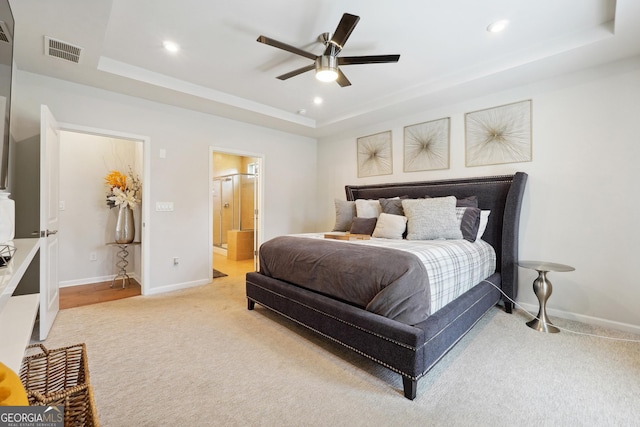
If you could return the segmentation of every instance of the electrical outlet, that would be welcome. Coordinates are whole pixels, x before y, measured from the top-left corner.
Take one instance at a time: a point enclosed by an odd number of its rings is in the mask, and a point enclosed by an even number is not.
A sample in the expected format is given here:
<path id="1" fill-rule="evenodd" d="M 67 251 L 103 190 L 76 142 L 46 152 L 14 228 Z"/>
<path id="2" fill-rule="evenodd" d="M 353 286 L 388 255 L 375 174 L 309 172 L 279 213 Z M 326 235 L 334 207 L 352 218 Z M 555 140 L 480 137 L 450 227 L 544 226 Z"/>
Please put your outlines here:
<path id="1" fill-rule="evenodd" d="M 97 254 L 95 252 L 91 252 L 89 255 L 89 260 L 92 261 L 97 261 Z"/>
<path id="2" fill-rule="evenodd" d="M 179 259 L 178 257 L 174 257 L 173 260 L 173 265 L 175 266 L 179 265 Z"/>

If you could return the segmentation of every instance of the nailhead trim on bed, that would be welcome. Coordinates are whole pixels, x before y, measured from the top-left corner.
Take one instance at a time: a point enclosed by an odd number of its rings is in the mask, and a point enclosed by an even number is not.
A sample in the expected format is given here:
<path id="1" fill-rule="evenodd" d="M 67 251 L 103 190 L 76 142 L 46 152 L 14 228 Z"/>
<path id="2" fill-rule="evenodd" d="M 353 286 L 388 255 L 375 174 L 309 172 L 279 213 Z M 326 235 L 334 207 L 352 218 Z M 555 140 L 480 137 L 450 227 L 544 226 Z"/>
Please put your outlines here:
<path id="1" fill-rule="evenodd" d="M 357 353 L 387 368 L 388 369 L 413 380 L 416 380 L 421 377 L 414 377 L 403 372 L 353 347 L 324 333 L 301 322 L 283 313 L 278 310 L 263 303 L 248 297 L 249 299 L 278 314 L 298 324 L 303 326 L 312 331 Z M 377 334 L 373 334 L 383 338 Z M 357 326 L 353 325 L 352 326 L 357 328 Z M 403 344 L 399 343 L 397 344 L 401 345 Z M 330 317 L 334 317 L 329 315 L 328 315 Z"/>
<path id="2" fill-rule="evenodd" d="M 421 378 L 455 346 L 479 321 L 490 309 L 486 310 L 474 323 L 431 364 L 418 376 L 413 376 L 397 369 L 345 343 L 293 318 L 282 312 L 264 303 L 250 297 L 246 297 L 250 300 L 268 309 L 281 315 L 286 318 L 335 342 L 399 374 L 412 380 L 417 380 Z M 314 308 L 250 281 L 247 281 L 254 286 L 292 302 L 310 309 L 320 314 L 331 318 L 345 324 L 410 350 L 415 351 L 425 346 L 450 326 L 457 320 L 482 300 L 489 292 L 485 293 L 463 312 L 450 322 L 441 330 L 418 348 L 390 339 L 374 332 L 345 321 L 332 315 Z M 490 283 L 494 284 L 487 280 L 482 280 Z"/>
<path id="3" fill-rule="evenodd" d="M 437 181 L 434 181 L 432 186 L 437 187 L 441 185 L 454 186 L 482 185 L 493 184 L 497 184 L 512 183 L 513 179 L 509 176 L 500 176 L 493 176 L 483 177 L 491 182 L 482 181 L 478 182 L 470 182 L 452 183 L 445 180 L 441 182 Z M 416 188 L 414 186 L 396 186 L 390 185 L 389 187 L 395 190 Z M 354 199 L 353 191 L 349 188 L 349 195 L 352 200 Z M 367 184 L 362 186 L 352 186 L 358 189 L 367 188 Z M 498 181 L 490 181 L 492 179 L 496 179 L 505 178 L 504 180 Z M 375 184 L 371 186 L 379 187 Z"/>
<path id="4" fill-rule="evenodd" d="M 492 308 L 489 307 L 464 333 L 453 343 L 430 365 L 425 369 L 421 375 L 413 379 L 418 379 L 422 377 L 427 374 L 430 369 L 436 364 L 467 334 L 488 312 Z M 475 302 L 456 318 L 457 319 L 468 311 L 474 306 L 480 302 L 482 298 L 483 298 L 489 294 L 489 291 L 479 298 Z M 444 328 L 424 343 L 423 348 L 429 342 L 441 333 L 453 323 L 452 321 Z M 482 280 L 490 283 L 494 284 L 487 280 Z"/>
<path id="5" fill-rule="evenodd" d="M 396 341 L 372 331 L 363 328 L 357 325 L 351 323 L 332 315 L 300 302 L 292 299 L 286 296 L 247 280 L 247 282 L 255 286 L 278 296 L 287 300 L 303 306 L 340 322 L 347 325 L 380 338 L 411 350 L 416 352 L 416 347 L 412 346 Z M 260 304 L 261 305 L 265 305 L 261 302 L 257 301 L 250 298 L 251 300 Z M 274 311 L 278 310 L 272 309 Z"/>

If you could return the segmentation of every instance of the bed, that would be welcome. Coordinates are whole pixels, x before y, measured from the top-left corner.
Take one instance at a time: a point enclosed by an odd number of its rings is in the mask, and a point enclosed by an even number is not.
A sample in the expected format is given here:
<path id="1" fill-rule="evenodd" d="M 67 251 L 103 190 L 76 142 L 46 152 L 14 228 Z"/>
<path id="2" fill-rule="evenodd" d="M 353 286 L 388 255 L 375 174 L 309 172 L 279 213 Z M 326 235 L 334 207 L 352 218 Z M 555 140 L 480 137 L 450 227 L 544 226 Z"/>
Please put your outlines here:
<path id="1" fill-rule="evenodd" d="M 345 186 L 347 201 L 387 199 L 398 197 L 411 199 L 455 197 L 459 200 L 475 196 L 480 210 L 491 211 L 481 240 L 491 245 L 495 254 L 495 271 L 444 306 L 419 318 L 415 308 L 390 309 L 391 314 L 375 312 L 351 301 L 348 297 L 342 298 L 299 282 L 299 278 L 273 277 L 269 270 L 276 265 L 272 260 L 261 260 L 260 272 L 246 273 L 246 293 L 249 310 L 254 310 L 256 303 L 364 356 L 401 375 L 403 380 L 404 396 L 412 400 L 416 397 L 418 381 L 494 306 L 502 305 L 509 314 L 513 308 L 511 301 L 517 297 L 517 273 L 519 222 L 522 200 L 527 178 L 527 173 L 519 172 L 511 175 L 418 182 Z M 411 288 L 412 282 L 420 280 L 419 272 L 412 271 L 402 286 Z M 302 280 L 313 281 L 315 285 L 322 286 L 324 279 L 320 273 Z M 271 239 L 287 247 L 291 241 Z M 330 245 L 328 240 L 316 239 L 321 246 Z M 410 318 L 403 318 L 401 314 L 413 310 Z M 349 243 L 331 242 L 343 248 Z M 301 252 L 306 249 L 295 247 Z"/>

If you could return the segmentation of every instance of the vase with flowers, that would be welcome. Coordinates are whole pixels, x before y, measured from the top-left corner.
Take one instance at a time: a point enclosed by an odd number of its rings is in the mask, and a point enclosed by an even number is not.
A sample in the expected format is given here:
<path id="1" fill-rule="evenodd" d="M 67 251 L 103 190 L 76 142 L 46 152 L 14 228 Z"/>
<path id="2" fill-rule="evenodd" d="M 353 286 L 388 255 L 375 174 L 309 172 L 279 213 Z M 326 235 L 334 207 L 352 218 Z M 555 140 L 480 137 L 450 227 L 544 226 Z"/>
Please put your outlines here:
<path id="1" fill-rule="evenodd" d="M 135 227 L 133 214 L 133 210 L 140 201 L 139 195 L 141 188 L 141 184 L 139 178 L 133 174 L 130 168 L 128 173 L 124 174 L 118 171 L 111 171 L 105 178 L 105 182 L 107 186 L 107 194 L 106 201 L 109 208 L 118 207 L 118 213 L 115 231 L 115 242 L 119 244 L 127 244 L 133 242 L 135 237 Z"/>

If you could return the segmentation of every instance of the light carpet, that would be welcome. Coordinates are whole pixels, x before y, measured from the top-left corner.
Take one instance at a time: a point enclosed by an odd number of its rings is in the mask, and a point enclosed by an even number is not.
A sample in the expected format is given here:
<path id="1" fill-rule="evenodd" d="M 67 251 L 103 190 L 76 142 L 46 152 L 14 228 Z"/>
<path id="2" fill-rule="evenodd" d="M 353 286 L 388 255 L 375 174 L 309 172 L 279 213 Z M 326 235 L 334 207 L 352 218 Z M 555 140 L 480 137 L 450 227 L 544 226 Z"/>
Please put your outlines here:
<path id="1" fill-rule="evenodd" d="M 640 424 L 640 343 L 620 342 L 565 333 L 544 335 L 525 326 L 529 316 L 521 311 L 509 316 L 496 307 L 476 325 L 466 337 L 418 383 L 418 397 L 413 401 L 403 398 L 401 377 L 358 355 L 256 305 L 255 311 L 247 311 L 243 276 L 231 275 L 200 287 L 154 296 L 142 296 L 61 311 L 45 344 L 51 349 L 81 342 L 87 343 L 91 381 L 102 426 L 111 426 L 487 426 L 634 426 Z M 636 339 L 640 337 L 554 318 L 556 325 L 588 332 Z"/>

